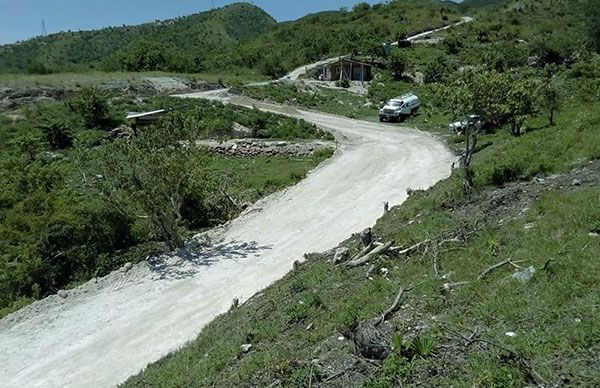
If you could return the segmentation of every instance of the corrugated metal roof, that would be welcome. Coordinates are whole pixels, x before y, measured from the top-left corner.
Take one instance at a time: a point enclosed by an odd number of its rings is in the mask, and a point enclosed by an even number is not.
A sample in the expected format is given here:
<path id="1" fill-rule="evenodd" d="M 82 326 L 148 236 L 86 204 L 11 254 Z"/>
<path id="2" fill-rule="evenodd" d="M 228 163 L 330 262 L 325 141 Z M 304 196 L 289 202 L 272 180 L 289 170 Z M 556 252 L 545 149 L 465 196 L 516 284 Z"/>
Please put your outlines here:
<path id="1" fill-rule="evenodd" d="M 155 115 L 157 114 L 166 112 L 166 110 L 162 109 L 160 110 L 153 111 L 147 112 L 129 112 L 127 117 L 125 118 L 128 119 L 133 119 L 138 118 Z"/>

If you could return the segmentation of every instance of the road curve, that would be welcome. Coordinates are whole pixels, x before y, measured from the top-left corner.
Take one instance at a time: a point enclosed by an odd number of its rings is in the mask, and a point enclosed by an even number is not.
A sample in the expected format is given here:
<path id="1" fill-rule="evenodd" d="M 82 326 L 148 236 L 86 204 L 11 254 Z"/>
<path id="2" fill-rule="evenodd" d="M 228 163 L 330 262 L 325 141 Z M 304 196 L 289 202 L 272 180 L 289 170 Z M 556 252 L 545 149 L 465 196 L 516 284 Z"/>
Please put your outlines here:
<path id="1" fill-rule="evenodd" d="M 300 117 L 335 133 L 340 146 L 334 157 L 323 164 L 297 185 L 260 202 L 248 213 L 211 233 L 213 245 L 196 250 L 198 260 L 191 262 L 175 257 L 162 267 L 152 267 L 146 261 L 127 271 L 117 271 L 103 279 L 97 279 L 69 292 L 67 297 L 52 296 L 37 302 L 0 321 L 0 385 L 8 387 L 110 387 L 122 382 L 151 363 L 195 338 L 202 328 L 219 314 L 226 312 L 234 298 L 245 300 L 284 276 L 305 252 L 318 252 L 332 248 L 352 234 L 374 224 L 381 213 L 384 200 L 395 206 L 406 199 L 407 188 L 424 189 L 449 176 L 452 155 L 442 143 L 430 135 L 416 130 L 273 106 L 241 100 L 229 100 L 243 105 L 258 104 L 260 108 Z M 185 97 L 207 97 L 203 94 Z M 183 276 L 167 276 L 174 272 Z"/>

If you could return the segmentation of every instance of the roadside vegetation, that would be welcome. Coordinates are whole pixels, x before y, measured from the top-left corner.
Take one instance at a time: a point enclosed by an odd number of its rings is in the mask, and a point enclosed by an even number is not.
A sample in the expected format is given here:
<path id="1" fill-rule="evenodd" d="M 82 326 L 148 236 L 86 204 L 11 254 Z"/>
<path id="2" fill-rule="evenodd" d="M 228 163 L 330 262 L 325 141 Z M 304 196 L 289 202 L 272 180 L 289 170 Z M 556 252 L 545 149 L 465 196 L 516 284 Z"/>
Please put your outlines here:
<path id="1" fill-rule="evenodd" d="M 190 233 L 226 222 L 240 213 L 242 204 L 251 203 L 266 195 L 297 182 L 330 154 L 322 152 L 308 157 L 261 156 L 250 158 L 228 158 L 216 155 L 200 147 L 190 146 L 200 139 L 230 139 L 234 124 L 248 128 L 250 136 L 267 139 L 332 139 L 330 135 L 304 122 L 253 110 L 206 102 L 154 97 L 141 100 L 130 97 L 110 96 L 99 88 L 90 87 L 64 102 L 43 104 L 24 110 L 12 118 L 0 116 L 0 142 L 3 152 L 0 162 L 0 183 L 3 188 L 0 198 L 0 309 L 1 315 L 61 289 L 106 274 L 127 262 L 137 261 L 149 254 L 177 248 Z M 135 129 L 123 125 L 124 112 L 135 110 L 150 110 L 158 107 L 170 109 L 160 123 Z"/>
<path id="2" fill-rule="evenodd" d="M 410 191 L 407 202 L 386 212 L 369 233 L 352 236 L 331 252 L 309 253 L 285 278 L 211 322 L 191 344 L 153 364 L 123 385 L 128 387 L 215 386 L 339 386 L 393 387 L 407 385 L 444 386 L 600 386 L 598 355 L 600 351 L 600 270 L 596 262 L 600 254 L 600 2 L 596 0 L 468 0 L 463 4 L 403 0 L 311 15 L 294 22 L 278 24 L 250 4 L 237 5 L 174 22 L 79 33 L 63 33 L 0 49 L 0 71 L 42 74 L 68 70 L 211 72 L 228 70 L 233 78 L 210 75 L 218 84 L 233 84 L 242 95 L 360 119 L 377 120 L 377 111 L 386 100 L 412 90 L 421 97 L 421 111 L 405 124 L 443 134 L 458 156 L 452 176 L 427 191 Z M 225 158 L 193 145 L 197 139 L 230 139 L 237 125 L 249 129 L 251 136 L 266 139 L 332 139 L 330 135 L 305 122 L 217 103 L 158 97 L 113 96 L 98 88 L 88 87 L 59 103 L 39 104 L 0 118 L 0 296 L 0 316 L 65 287 L 72 286 L 154 253 L 175 249 L 192 233 L 223 223 L 239 214 L 244 205 L 298 181 L 331 154 L 326 151 L 309 157 Z M 240 86 L 242 79 L 278 78 L 294 67 L 338 54 L 350 54 L 377 63 L 375 78 L 362 94 L 310 83 Z M 476 20 L 434 35 L 432 41 L 385 53 L 382 42 L 455 22 L 467 10 Z M 124 111 L 167 108 L 165 118 L 150 127 L 109 131 L 123 124 Z M 447 124 L 476 113 L 485 125 L 450 134 Z M 36 83 L 63 79 L 61 74 L 45 76 L 6 75 Z M 347 263 L 376 246 L 382 252 L 356 265 Z M 198 21 L 203 33 L 188 41 L 188 27 Z M 134 37 L 124 46 L 119 40 L 124 32 Z M 240 25 L 255 22 L 249 32 Z"/>

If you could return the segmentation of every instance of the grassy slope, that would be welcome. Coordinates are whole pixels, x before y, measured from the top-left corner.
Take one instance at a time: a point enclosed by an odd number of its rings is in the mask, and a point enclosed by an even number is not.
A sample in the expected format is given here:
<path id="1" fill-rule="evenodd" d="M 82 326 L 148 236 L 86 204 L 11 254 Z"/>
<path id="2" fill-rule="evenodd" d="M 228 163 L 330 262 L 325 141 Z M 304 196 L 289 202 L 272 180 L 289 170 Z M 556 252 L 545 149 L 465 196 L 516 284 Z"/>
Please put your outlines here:
<path id="1" fill-rule="evenodd" d="M 100 62 L 117 52 L 125 50 L 143 41 L 151 41 L 157 43 L 167 43 L 184 50 L 196 57 L 204 58 L 233 45 L 253 38 L 266 31 L 275 25 L 275 21 L 262 10 L 247 3 L 240 3 L 215 10 L 175 19 L 133 26 L 113 27 L 93 31 L 63 32 L 44 37 L 37 38 L 11 45 L 0 46 L 0 72 L 23 72 L 33 62 L 43 63 L 51 68 L 73 68 L 74 70 L 95 67 Z"/>
<path id="2" fill-rule="evenodd" d="M 498 188 L 485 184 L 491 169 L 498 168 L 499 154 L 505 163 L 523 163 L 531 169 L 524 177 L 539 173 L 541 162 L 552 167 L 543 169 L 546 174 L 569 171 L 574 160 L 584 167 L 590 158 L 600 158 L 600 139 L 594 135 L 600 128 L 598 104 L 586 108 L 585 122 L 578 126 L 570 125 L 571 111 L 562 112 L 557 127 L 532 132 L 517 140 L 505 133 L 489 136 L 495 144 L 476 156 L 479 187 L 471 197 L 464 197 L 459 174 L 429 191 L 412 196 L 406 204 L 394 209 L 377 223 L 374 234 L 383 241 L 391 239 L 405 246 L 430 238 L 447 238 L 467 234 L 464 242 L 426 251 L 418 251 L 407 260 L 392 257 L 377 259 L 371 281 L 365 277 L 366 267 L 350 270 L 334 266 L 318 255 L 238 309 L 216 319 L 190 345 L 160 361 L 129 381 L 125 386 L 264 386 L 279 381 L 282 386 L 306 386 L 311 379 L 314 386 L 343 369 L 339 360 L 357 359 L 347 341 L 330 340 L 340 335 L 340 329 L 357 321 L 375 317 L 390 305 L 398 288 L 413 284 L 419 286 L 405 297 L 403 309 L 385 329 L 391 333 L 400 333 L 406 337 L 422 336 L 436 340 L 436 352 L 433 357 L 408 360 L 394 355 L 379 368 L 359 360 L 359 366 L 329 383 L 335 386 L 361 382 L 374 387 L 389 387 L 426 380 L 428 386 L 518 386 L 545 381 L 556 384 L 569 380 L 575 385 L 600 383 L 595 355 L 600 346 L 598 267 L 594 262 L 600 253 L 600 240 L 587 234 L 600 229 L 599 191 L 600 165 L 595 164 L 595 185 L 578 188 L 571 185 L 572 177 L 565 177 L 551 189 L 535 182 Z M 536 267 L 537 272 L 533 280 L 525 285 L 505 278 L 513 272 L 510 267 L 500 268 L 482 282 L 476 282 L 478 272 L 507 258 L 526 261 L 520 265 Z M 447 281 L 469 281 L 474 282 L 445 296 L 437 288 Z M 434 253 L 442 268 L 441 273 L 453 273 L 443 280 L 435 277 L 431 267 Z M 468 336 L 477 331 L 482 342 L 466 343 L 456 332 Z M 246 355 L 239 349 L 243 343 L 251 343 L 254 349 Z M 390 270 L 387 278 L 380 275 L 380 267 Z M 556 260 L 545 270 L 541 270 L 550 258 Z M 523 229 L 529 222 L 535 225 L 529 232 Z M 344 243 L 355 250 L 357 241 Z M 511 331 L 518 334 L 512 339 L 504 334 Z M 575 139 L 586 139 L 585 147 Z M 557 144 L 561 144 L 563 152 L 556 152 Z M 314 359 L 320 359 L 316 366 L 310 366 Z"/>
<path id="3" fill-rule="evenodd" d="M 556 127 L 547 127 L 543 116 L 530 119 L 526 136 L 513 139 L 505 130 L 482 136 L 479 143 L 491 145 L 475 156 L 476 190 L 470 197 L 464 194 L 459 172 L 427 192 L 418 193 L 378 221 L 373 231 L 382 242 L 393 238 L 397 244 L 407 246 L 429 238 L 442 239 L 463 236 L 462 242 L 440 247 L 429 245 L 406 258 L 380 257 L 369 280 L 365 276 L 367 267 L 349 270 L 330 264 L 331 254 L 308 256 L 310 260 L 238 309 L 217 318 L 187 347 L 150 366 L 146 371 L 128 381 L 124 386 L 350 386 L 391 387 L 415 384 L 430 386 L 493 386 L 558 385 L 593 386 L 600 385 L 597 356 L 600 346 L 600 286 L 596 259 L 600 254 L 600 240 L 592 234 L 600 232 L 600 137 L 600 104 L 579 97 L 577 83 L 567 86 L 570 97 L 558 114 Z M 493 52 L 495 43 L 514 44 L 516 38 L 579 36 L 578 5 L 563 1 L 526 2 L 524 7 L 509 6 L 457 31 L 456 35 L 469 39 L 452 60 L 464 64 L 479 64 L 486 61 L 486 50 Z M 381 364 L 368 363 L 357 356 L 350 340 L 337 338 L 356 322 L 376 317 L 391 304 L 399 287 L 418 286 L 404 297 L 402 309 L 384 326 L 386 332 L 409 338 L 429 338 L 435 342 L 435 352 L 425 357 L 408 358 L 396 353 Z M 369 115 L 346 104 L 364 102 L 364 98 L 343 94 L 315 93 L 266 86 L 252 91 L 256 96 L 348 115 Z M 522 284 L 509 278 L 514 270 L 509 266 L 500 268 L 481 281 L 476 280 L 482 270 L 509 258 L 537 269 L 532 281 Z M 443 129 L 449 118 L 435 109 L 416 118 L 416 122 Z M 469 281 L 468 285 L 444 295 L 438 289 L 443 283 Z M 411 87 L 406 82 L 389 82 L 376 96 Z M 434 275 L 433 257 L 441 266 L 442 280 Z M 472 37 L 484 29 L 488 32 L 482 42 Z M 254 348 L 245 354 L 239 346 L 250 342 Z M 343 243 L 356 253 L 358 240 Z M 438 54 L 416 47 L 429 59 Z M 421 94 L 431 94 L 430 86 L 424 86 Z M 581 187 L 572 185 L 573 179 L 584 181 Z M 557 24 L 552 12 L 565 20 Z M 389 271 L 387 277 L 380 274 L 383 267 Z M 335 99 L 345 100 L 345 105 L 335 104 Z M 544 176 L 540 183 L 530 178 Z M 411 55 L 419 66 L 419 55 Z M 432 49 L 445 54 L 444 47 Z M 516 338 L 505 335 L 515 331 Z"/>

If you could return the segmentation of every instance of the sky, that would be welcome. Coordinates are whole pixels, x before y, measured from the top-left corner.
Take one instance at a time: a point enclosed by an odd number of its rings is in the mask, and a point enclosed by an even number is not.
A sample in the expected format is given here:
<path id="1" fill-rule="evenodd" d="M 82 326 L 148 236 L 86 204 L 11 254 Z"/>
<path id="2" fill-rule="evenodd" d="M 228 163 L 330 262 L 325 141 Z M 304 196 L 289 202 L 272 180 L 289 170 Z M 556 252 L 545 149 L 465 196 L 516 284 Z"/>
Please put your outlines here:
<path id="1" fill-rule="evenodd" d="M 44 20 L 47 32 L 52 33 L 69 30 L 87 30 L 105 27 L 138 24 L 159 19 L 166 19 L 209 10 L 213 4 L 218 7 L 235 2 L 222 0 L 77 0 L 0 0 L 0 45 L 39 36 L 42 32 L 42 20 Z M 312 12 L 327 10 L 336 10 L 342 7 L 352 7 L 355 3 L 367 0 L 256 0 L 250 2 L 262 8 L 278 21 L 293 20 Z M 380 1 L 372 0 L 367 2 L 372 4 Z"/>

